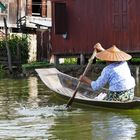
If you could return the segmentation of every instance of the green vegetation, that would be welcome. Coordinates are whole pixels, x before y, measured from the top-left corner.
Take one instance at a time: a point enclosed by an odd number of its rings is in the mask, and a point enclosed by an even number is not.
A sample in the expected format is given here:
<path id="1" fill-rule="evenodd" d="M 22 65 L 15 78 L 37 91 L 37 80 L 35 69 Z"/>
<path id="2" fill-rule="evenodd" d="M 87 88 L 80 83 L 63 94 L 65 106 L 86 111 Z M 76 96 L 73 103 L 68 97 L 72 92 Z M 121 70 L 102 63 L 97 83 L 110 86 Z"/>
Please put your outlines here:
<path id="1" fill-rule="evenodd" d="M 140 58 L 133 58 L 127 62 L 130 62 L 130 64 L 140 64 Z M 102 60 L 97 59 L 96 62 L 98 64 L 105 64 L 106 62 Z"/>
<path id="2" fill-rule="evenodd" d="M 96 63 L 99 64 L 106 64 L 106 62 L 102 60 L 96 59 Z"/>
<path id="3" fill-rule="evenodd" d="M 13 34 L 9 36 L 8 37 L 8 38 L 7 42 L 8 40 L 8 45 L 9 47 L 11 52 L 11 56 L 13 60 L 18 58 L 16 57 L 20 55 L 22 65 L 23 64 L 28 62 L 29 54 L 29 42 L 30 38 L 28 36 L 24 35 L 21 36 Z M 0 40 L 0 47 L 2 48 L 6 48 L 5 44 L 6 46 L 5 40 Z"/>
<path id="4" fill-rule="evenodd" d="M 0 65 L 0 78 L 4 77 L 6 74 L 6 72 L 3 65 Z"/>
<path id="5" fill-rule="evenodd" d="M 28 70 L 38 68 L 40 68 L 52 66 L 54 65 L 47 62 L 30 62 L 32 63 L 24 64 L 23 63 L 22 68 Z"/>
<path id="6" fill-rule="evenodd" d="M 132 58 L 130 61 L 131 64 L 140 64 L 140 58 Z"/>
<path id="7" fill-rule="evenodd" d="M 11 52 L 11 53 L 13 57 L 16 56 L 17 49 L 20 49 L 21 55 L 20 53 L 21 57 L 21 63 L 23 64 L 28 62 L 29 54 L 29 37 L 25 35 L 20 36 L 22 37 L 15 35 L 11 35 L 10 39 L 9 40 L 9 44 Z"/>
<path id="8" fill-rule="evenodd" d="M 77 64 L 77 58 L 64 58 L 64 64 Z"/>

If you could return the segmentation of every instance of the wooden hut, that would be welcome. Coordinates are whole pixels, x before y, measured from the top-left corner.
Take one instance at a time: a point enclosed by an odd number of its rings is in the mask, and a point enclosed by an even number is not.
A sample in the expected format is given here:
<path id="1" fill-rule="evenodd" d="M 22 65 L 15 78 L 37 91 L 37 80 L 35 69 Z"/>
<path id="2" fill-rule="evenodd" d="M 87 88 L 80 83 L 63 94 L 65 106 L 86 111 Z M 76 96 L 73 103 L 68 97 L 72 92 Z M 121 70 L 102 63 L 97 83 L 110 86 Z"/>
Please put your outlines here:
<path id="1" fill-rule="evenodd" d="M 48 57 L 47 53 L 50 51 L 46 50 L 49 48 L 49 37 L 48 32 L 49 34 L 49 29 L 47 29 L 51 27 L 51 4 L 50 0 L 1 0 L 0 3 L 0 39 L 4 37 L 4 22 L 3 18 L 5 18 L 7 23 L 8 31 L 8 33 L 26 33 L 30 34 L 30 38 L 33 40 L 31 44 L 30 49 L 31 51 L 33 50 L 34 52 L 31 52 L 33 54 L 29 56 L 31 56 L 37 53 L 37 60 L 39 61 L 46 60 Z M 35 33 L 37 36 L 37 44 L 33 43 L 35 42 Z"/>
<path id="2" fill-rule="evenodd" d="M 104 48 L 108 48 L 115 44 L 121 49 L 133 54 L 134 55 L 139 55 L 140 51 L 140 0 L 52 0 L 52 32 L 51 36 L 52 44 L 52 54 L 58 57 L 69 56 L 75 56 L 79 57 L 80 54 L 87 55 L 93 53 L 93 47 L 95 43 L 100 42 Z"/>

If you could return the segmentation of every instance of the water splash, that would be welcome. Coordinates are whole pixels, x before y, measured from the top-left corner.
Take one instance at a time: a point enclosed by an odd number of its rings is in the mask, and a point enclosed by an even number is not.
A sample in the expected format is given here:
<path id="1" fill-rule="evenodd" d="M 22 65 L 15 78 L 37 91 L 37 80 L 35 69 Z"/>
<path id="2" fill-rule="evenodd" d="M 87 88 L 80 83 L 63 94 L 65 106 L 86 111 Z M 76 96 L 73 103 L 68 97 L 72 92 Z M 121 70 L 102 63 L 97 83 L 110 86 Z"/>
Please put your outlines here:
<path id="1" fill-rule="evenodd" d="M 63 116 L 61 115 L 68 116 L 74 113 L 74 114 L 77 113 L 82 112 L 82 110 L 77 108 L 75 109 L 76 108 L 71 108 L 67 109 L 65 104 L 61 105 L 55 105 L 43 107 L 31 108 L 29 108 L 24 106 L 21 108 L 19 108 L 15 111 L 17 111 L 17 114 L 24 116 L 39 116 L 47 118 L 50 117 Z"/>

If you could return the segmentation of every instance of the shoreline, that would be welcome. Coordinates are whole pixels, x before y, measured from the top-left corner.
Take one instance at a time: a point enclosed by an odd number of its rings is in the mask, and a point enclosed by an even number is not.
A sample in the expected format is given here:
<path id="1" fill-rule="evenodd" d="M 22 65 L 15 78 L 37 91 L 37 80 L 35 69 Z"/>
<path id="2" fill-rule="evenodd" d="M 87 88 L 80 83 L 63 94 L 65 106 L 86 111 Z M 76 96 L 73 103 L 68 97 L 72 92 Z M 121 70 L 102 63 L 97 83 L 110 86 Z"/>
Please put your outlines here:
<path id="1" fill-rule="evenodd" d="M 52 65 L 51 63 L 50 65 L 44 66 L 37 66 L 23 67 L 23 68 L 19 70 L 20 69 L 14 69 L 13 73 L 12 74 L 7 70 L 1 70 L 0 74 L 0 78 L 4 78 L 8 77 L 15 78 L 20 78 L 32 76 L 36 76 L 37 74 L 35 70 L 35 69 L 44 68 L 55 68 L 59 70 L 60 72 L 65 73 L 72 76 L 77 77 L 78 77 L 82 74 L 83 74 L 84 71 L 87 65 L 68 64 Z M 96 75 L 100 75 L 100 74 L 103 69 L 107 64 L 99 63 L 95 63 L 97 64 L 92 64 L 88 71 L 86 75 L 88 76 L 96 74 Z M 139 77 L 140 75 L 140 65 L 129 64 L 129 65 L 131 72 L 132 76 L 137 77 Z"/>
<path id="2" fill-rule="evenodd" d="M 68 65 L 64 64 L 66 65 L 59 65 L 53 66 L 43 67 L 42 68 L 51 68 L 55 68 L 62 72 L 70 75 L 73 76 L 77 77 L 77 76 L 81 75 L 84 71 L 86 67 L 86 65 L 74 65 L 66 64 Z M 98 75 L 106 65 L 107 64 L 92 64 L 90 69 L 88 71 L 87 75 L 90 74 L 96 74 Z M 129 65 L 131 72 L 133 76 L 140 76 L 140 65 Z M 38 74 L 35 71 L 35 69 L 39 69 L 37 68 L 32 68 L 34 69 L 24 69 L 23 68 L 22 73 L 25 77 L 28 76 L 32 76 Z M 39 67 L 40 68 L 42 67 Z"/>

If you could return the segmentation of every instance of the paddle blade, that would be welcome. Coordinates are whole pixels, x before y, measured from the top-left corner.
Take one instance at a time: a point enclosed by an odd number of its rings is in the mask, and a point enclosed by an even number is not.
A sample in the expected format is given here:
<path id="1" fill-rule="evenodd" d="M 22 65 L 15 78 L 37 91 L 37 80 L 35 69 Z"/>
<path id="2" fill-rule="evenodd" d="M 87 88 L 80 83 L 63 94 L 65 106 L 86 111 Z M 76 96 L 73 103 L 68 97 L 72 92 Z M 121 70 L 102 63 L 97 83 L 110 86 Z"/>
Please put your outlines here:
<path id="1" fill-rule="evenodd" d="M 73 102 L 74 98 L 70 98 L 70 99 L 67 104 L 66 107 L 66 108 L 70 108 Z"/>

